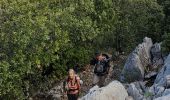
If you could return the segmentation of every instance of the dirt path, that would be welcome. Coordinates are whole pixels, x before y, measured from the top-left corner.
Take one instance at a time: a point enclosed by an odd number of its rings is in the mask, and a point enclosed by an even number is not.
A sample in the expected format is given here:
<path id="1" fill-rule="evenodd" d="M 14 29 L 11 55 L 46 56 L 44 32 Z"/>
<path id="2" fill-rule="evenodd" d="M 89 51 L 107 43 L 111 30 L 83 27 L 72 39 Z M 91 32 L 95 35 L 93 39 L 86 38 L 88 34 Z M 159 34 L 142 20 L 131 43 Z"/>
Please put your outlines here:
<path id="1" fill-rule="evenodd" d="M 85 70 L 79 73 L 78 74 L 80 78 L 83 82 L 82 86 L 81 87 L 80 97 L 81 97 L 88 93 L 89 89 L 92 87 L 93 71 L 93 66 L 88 65 L 84 67 Z M 119 80 L 120 75 L 124 64 L 126 59 L 126 57 L 124 56 L 120 56 L 117 60 L 113 62 L 112 60 L 111 65 L 110 71 L 105 81 L 105 85 L 109 84 L 111 81 L 115 80 Z M 43 98 L 37 99 L 32 99 L 35 100 L 67 100 L 66 96 L 63 95 L 63 83 L 64 79 L 62 80 L 58 83 L 56 83 L 56 85 L 46 93 L 44 94 L 46 94 L 46 98 L 44 99 L 45 98 L 41 99 Z"/>

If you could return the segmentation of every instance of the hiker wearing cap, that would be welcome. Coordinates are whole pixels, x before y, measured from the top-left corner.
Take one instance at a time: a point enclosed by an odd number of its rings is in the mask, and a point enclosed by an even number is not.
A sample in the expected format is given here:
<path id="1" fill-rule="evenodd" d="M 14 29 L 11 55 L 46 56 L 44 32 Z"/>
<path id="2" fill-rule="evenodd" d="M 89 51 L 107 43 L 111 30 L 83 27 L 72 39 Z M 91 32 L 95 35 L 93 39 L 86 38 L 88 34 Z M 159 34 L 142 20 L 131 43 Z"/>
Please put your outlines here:
<path id="1" fill-rule="evenodd" d="M 107 76 L 109 72 L 110 64 L 110 59 L 108 55 L 97 52 L 96 54 L 95 52 L 95 57 L 92 61 L 91 59 L 91 63 L 89 64 L 94 65 L 94 69 L 93 84 L 91 85 L 95 86 L 93 85 L 98 85 L 100 87 L 104 86 L 104 83 Z"/>
<path id="2" fill-rule="evenodd" d="M 74 70 L 73 69 L 69 69 L 68 76 L 65 82 L 64 83 L 64 91 L 66 95 L 67 93 L 68 100 L 77 100 L 78 98 L 79 93 L 80 89 L 80 78 L 76 75 Z"/>

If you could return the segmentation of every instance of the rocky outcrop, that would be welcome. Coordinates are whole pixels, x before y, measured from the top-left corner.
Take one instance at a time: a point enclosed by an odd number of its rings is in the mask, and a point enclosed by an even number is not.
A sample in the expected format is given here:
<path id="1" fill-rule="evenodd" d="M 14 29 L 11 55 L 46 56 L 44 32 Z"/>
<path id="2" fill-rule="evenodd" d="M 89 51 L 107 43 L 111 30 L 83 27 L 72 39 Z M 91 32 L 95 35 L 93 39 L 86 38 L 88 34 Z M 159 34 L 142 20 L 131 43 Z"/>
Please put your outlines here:
<path id="1" fill-rule="evenodd" d="M 95 86 L 91 89 L 90 89 L 89 93 L 85 95 L 85 96 L 80 99 L 83 100 L 125 100 L 126 96 L 127 98 L 128 96 L 127 92 L 122 84 L 118 81 L 112 81 L 110 84 L 104 87 L 100 88 L 97 86 Z"/>
<path id="2" fill-rule="evenodd" d="M 143 41 L 143 43 L 139 44 L 136 48 L 129 56 L 125 64 L 124 68 L 122 72 L 121 79 L 123 81 L 128 81 L 132 82 L 138 80 L 143 80 L 144 76 L 144 67 L 148 66 L 150 63 L 150 50 L 153 44 L 151 38 L 149 38 L 145 37 Z"/>
<path id="3" fill-rule="evenodd" d="M 167 58 L 163 67 L 158 74 L 154 83 L 154 84 L 158 84 L 157 85 L 166 87 L 170 86 L 169 82 L 170 84 L 170 54 Z"/>
<path id="4" fill-rule="evenodd" d="M 170 94 L 170 92 L 168 88 L 170 87 L 170 53 L 169 55 L 165 61 L 163 68 L 162 68 L 158 74 L 154 83 L 152 87 L 151 86 L 149 91 L 155 96 L 152 98 L 157 98 L 159 99 L 155 99 L 158 100 L 164 100 L 162 99 L 161 98 L 162 97 L 163 98 L 166 98 L 166 95 L 164 94 Z M 160 97 L 160 98 L 159 98 L 157 97 Z"/>
<path id="5" fill-rule="evenodd" d="M 95 87 L 91 88 L 91 84 L 93 75 L 93 69 L 90 67 L 86 68 L 89 69 L 80 74 L 81 79 L 83 79 L 84 83 L 81 87 L 81 92 L 80 92 L 83 97 L 80 96 L 80 100 L 169 100 L 170 96 L 170 55 L 166 58 L 165 63 L 164 61 L 161 52 L 161 44 L 159 43 L 152 44 L 152 40 L 148 37 L 144 38 L 143 43 L 139 44 L 131 54 L 129 55 L 127 60 L 122 71 L 121 70 L 119 66 L 115 64 L 111 71 L 112 73 L 107 77 L 105 81 L 108 85 L 104 87 L 100 88 L 97 86 L 93 86 Z M 62 84 L 57 84 L 60 85 L 53 88 L 48 92 L 48 96 L 45 97 L 53 98 L 50 100 L 65 100 L 68 98 L 64 96 L 63 95 Z M 114 80 L 119 78 L 120 74 L 121 72 L 121 80 L 131 82 L 133 83 L 124 83 L 124 87 L 119 81 L 112 81 L 114 78 Z M 164 63 L 164 65 L 161 70 L 157 70 L 160 65 L 162 66 L 163 64 Z M 155 70 L 151 70 L 150 68 L 151 67 Z M 89 91 L 88 93 L 86 92 Z"/>
<path id="6" fill-rule="evenodd" d="M 161 43 L 156 43 L 152 46 L 151 50 L 150 54 L 151 52 L 151 60 L 154 68 L 156 68 L 163 65 L 164 64 L 164 60 L 162 56 L 161 49 Z"/>

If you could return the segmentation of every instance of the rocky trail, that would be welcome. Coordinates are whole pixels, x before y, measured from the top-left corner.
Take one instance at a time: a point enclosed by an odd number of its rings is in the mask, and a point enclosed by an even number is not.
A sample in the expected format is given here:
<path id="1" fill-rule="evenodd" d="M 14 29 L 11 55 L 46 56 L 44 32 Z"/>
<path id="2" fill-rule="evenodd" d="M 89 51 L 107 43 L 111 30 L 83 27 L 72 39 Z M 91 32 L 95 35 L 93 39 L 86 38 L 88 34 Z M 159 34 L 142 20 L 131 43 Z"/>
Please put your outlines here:
<path id="1" fill-rule="evenodd" d="M 83 85 L 81 87 L 80 100 L 169 100 L 170 96 L 170 54 L 166 56 L 162 56 L 161 49 L 161 43 L 157 43 L 153 44 L 151 38 L 149 38 L 145 37 L 142 43 L 137 46 L 132 53 L 130 53 L 128 57 L 121 55 L 111 62 L 111 68 L 108 76 L 106 80 L 105 81 L 105 86 L 101 88 L 97 86 L 92 87 L 93 72 L 93 68 L 89 65 L 85 66 L 84 71 L 78 74 L 83 81 Z M 47 95 L 45 99 L 39 99 L 42 100 L 67 100 L 65 96 L 63 94 L 62 85 L 62 81 L 58 83 L 53 88 L 49 90 L 46 94 Z"/>
<path id="2" fill-rule="evenodd" d="M 62 80 L 61 81 L 56 83 L 54 87 L 50 89 L 47 93 L 38 93 L 35 99 L 34 97 L 34 100 L 68 100 L 65 98 L 67 97 L 63 95 L 63 83 L 64 79 Z M 124 64 L 126 60 L 126 56 L 122 55 L 119 56 L 115 58 L 117 60 L 111 61 L 111 66 L 110 71 L 108 75 L 108 76 L 105 81 L 105 85 L 108 85 L 111 81 L 115 80 L 119 80 L 120 75 L 123 68 L 123 64 Z M 85 66 L 83 71 L 79 73 L 78 74 L 80 78 L 83 82 L 83 85 L 81 87 L 80 97 L 86 96 L 85 95 L 89 92 L 90 88 L 92 88 L 93 71 L 93 66 L 88 65 L 86 66 Z"/>
<path id="3" fill-rule="evenodd" d="M 83 82 L 82 86 L 81 87 L 80 97 L 82 97 L 88 93 L 90 89 L 91 87 L 92 89 L 93 70 L 93 66 L 88 65 L 84 67 L 85 70 L 79 73 L 78 74 L 80 78 Z M 123 68 L 122 63 L 124 63 L 126 58 L 126 56 L 121 55 L 116 59 L 120 59 L 119 60 L 113 61 L 111 62 L 111 66 L 110 71 L 105 81 L 105 85 L 108 85 L 111 81 L 116 80 L 118 80 L 120 76 L 122 68 Z M 64 80 L 62 80 L 62 81 L 58 83 L 55 87 L 50 90 L 47 95 L 53 100 L 68 100 L 65 98 L 67 97 L 63 95 L 62 85 Z"/>

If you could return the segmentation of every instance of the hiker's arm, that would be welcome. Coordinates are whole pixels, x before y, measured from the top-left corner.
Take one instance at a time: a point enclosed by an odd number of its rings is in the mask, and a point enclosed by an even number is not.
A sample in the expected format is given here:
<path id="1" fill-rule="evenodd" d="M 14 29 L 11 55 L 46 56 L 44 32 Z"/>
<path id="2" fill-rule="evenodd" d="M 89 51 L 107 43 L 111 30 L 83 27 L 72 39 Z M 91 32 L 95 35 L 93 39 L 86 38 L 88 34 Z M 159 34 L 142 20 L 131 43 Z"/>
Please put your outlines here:
<path id="1" fill-rule="evenodd" d="M 80 91 L 81 88 L 80 83 L 80 78 L 77 79 L 78 90 Z"/>

